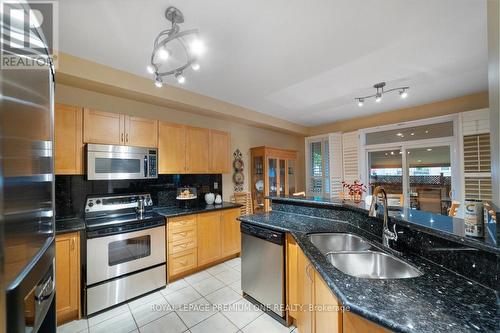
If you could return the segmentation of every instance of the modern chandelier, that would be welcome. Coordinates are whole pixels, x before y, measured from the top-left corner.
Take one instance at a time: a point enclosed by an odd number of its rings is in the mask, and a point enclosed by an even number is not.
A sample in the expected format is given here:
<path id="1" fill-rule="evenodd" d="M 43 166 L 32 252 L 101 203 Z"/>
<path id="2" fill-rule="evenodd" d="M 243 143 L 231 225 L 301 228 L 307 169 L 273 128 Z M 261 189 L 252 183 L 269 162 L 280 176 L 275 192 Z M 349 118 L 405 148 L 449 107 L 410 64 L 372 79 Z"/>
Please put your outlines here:
<path id="1" fill-rule="evenodd" d="M 358 102 L 358 106 L 361 107 L 364 105 L 365 100 L 370 98 L 374 98 L 377 103 L 381 101 L 384 94 L 390 93 L 395 91 L 399 91 L 399 96 L 403 99 L 407 98 L 408 94 L 409 86 L 393 88 L 388 90 L 384 90 L 385 85 L 386 87 L 386 82 L 379 82 L 372 87 L 376 89 L 376 94 L 361 97 L 357 97 L 354 99 Z"/>
<path id="2" fill-rule="evenodd" d="M 184 16 L 180 10 L 172 6 L 167 8 L 165 15 L 166 19 L 171 22 L 171 28 L 161 31 L 155 39 L 152 53 L 150 63 L 146 68 L 149 73 L 154 75 L 155 85 L 159 88 L 163 86 L 164 80 L 170 76 L 174 76 L 178 84 L 184 84 L 186 80 L 184 73 L 189 67 L 196 72 L 200 69 L 198 58 L 205 52 L 205 46 L 198 36 L 198 29 L 193 29 L 182 31 L 180 29 L 179 24 L 184 22 Z"/>

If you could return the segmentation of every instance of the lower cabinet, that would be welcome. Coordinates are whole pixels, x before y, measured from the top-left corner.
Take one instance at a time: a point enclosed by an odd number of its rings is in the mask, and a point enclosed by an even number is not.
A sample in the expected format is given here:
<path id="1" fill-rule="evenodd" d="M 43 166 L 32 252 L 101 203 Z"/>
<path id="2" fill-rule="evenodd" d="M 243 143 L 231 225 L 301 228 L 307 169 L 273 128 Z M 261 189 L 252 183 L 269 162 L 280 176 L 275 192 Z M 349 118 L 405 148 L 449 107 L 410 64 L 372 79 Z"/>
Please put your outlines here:
<path id="1" fill-rule="evenodd" d="M 69 233 L 56 236 L 56 309 L 57 325 L 74 319 L 78 319 L 80 315 L 80 236 L 78 232 L 73 233 Z"/>
<path id="2" fill-rule="evenodd" d="M 199 268 L 204 267 L 213 263 L 217 263 L 221 260 L 239 254 L 241 245 L 239 223 L 236 218 L 240 215 L 240 208 L 224 210 L 190 215 L 172 218 L 169 218 L 167 222 L 167 254 L 168 280 L 171 281 L 193 272 Z"/>
<path id="3" fill-rule="evenodd" d="M 295 320 L 299 333 L 362 333 L 369 332 L 380 333 L 389 331 L 372 322 L 352 313 L 341 311 L 341 304 L 333 294 L 328 286 L 311 264 L 291 235 L 287 234 L 286 247 L 287 298 L 288 302 L 288 316 Z"/>

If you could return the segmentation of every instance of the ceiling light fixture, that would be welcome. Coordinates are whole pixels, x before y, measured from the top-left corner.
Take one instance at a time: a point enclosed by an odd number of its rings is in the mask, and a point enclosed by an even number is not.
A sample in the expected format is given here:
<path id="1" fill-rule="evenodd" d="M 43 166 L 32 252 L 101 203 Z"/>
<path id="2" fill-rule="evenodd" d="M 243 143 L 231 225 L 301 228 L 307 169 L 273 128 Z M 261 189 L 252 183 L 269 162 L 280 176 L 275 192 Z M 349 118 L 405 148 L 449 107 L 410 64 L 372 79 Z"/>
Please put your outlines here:
<path id="1" fill-rule="evenodd" d="M 166 19 L 171 22 L 171 28 L 161 31 L 155 39 L 153 49 L 147 71 L 154 76 L 156 87 L 162 87 L 165 78 L 173 75 L 179 84 L 184 84 L 187 80 L 183 74 L 188 67 L 197 72 L 200 68 L 197 58 L 205 52 L 205 46 L 202 40 L 198 36 L 198 29 L 193 29 L 181 31 L 179 25 L 184 22 L 184 17 L 181 11 L 174 7 L 168 7 L 165 12 Z M 181 60 L 181 66 L 172 66 L 170 59 Z M 179 54 L 172 54 L 172 50 L 181 50 Z M 182 47 L 173 48 L 173 45 L 179 45 L 179 42 Z"/>
<path id="2" fill-rule="evenodd" d="M 386 82 L 379 82 L 372 87 L 376 89 L 376 94 L 360 97 L 356 97 L 355 100 L 358 101 L 358 106 L 362 106 L 365 100 L 366 99 L 371 98 L 375 98 L 375 100 L 378 104 L 382 99 L 382 96 L 385 94 L 396 91 L 399 91 L 400 97 L 403 99 L 407 98 L 408 94 L 409 88 L 408 86 L 404 87 L 400 87 L 394 88 L 388 90 L 384 90 L 385 85 L 386 87 Z"/>

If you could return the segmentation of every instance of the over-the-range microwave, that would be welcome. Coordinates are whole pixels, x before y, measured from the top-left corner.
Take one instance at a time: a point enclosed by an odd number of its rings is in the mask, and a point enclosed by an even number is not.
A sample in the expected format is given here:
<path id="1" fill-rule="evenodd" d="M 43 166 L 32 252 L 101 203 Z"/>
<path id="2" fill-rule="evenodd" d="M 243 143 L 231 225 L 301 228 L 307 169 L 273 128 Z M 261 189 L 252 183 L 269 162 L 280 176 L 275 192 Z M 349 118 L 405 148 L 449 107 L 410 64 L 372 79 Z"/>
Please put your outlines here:
<path id="1" fill-rule="evenodd" d="M 158 177 L 157 162 L 158 153 L 156 148 L 150 148 L 126 146 L 115 145 L 87 144 L 86 148 L 87 154 L 87 178 L 90 180 L 105 180 L 128 179 L 150 179 Z"/>

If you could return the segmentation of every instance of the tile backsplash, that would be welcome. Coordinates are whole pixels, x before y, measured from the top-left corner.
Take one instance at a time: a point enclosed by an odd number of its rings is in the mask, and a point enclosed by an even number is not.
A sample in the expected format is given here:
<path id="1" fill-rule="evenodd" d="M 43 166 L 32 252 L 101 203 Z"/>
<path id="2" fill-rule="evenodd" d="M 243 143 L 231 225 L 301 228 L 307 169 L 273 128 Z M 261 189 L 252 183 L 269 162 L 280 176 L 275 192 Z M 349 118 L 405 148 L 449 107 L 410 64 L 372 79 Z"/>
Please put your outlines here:
<path id="1" fill-rule="evenodd" d="M 78 217 L 82 216 L 85 202 L 87 195 L 106 194 L 134 193 L 147 192 L 151 194 L 154 204 L 158 206 L 173 206 L 177 205 L 176 198 L 175 200 L 177 187 L 188 186 L 197 187 L 199 202 L 204 202 L 204 194 L 210 192 L 218 193 L 222 195 L 222 174 L 183 174 L 181 175 L 159 175 L 157 179 L 143 180 L 87 180 L 85 175 L 57 175 L 55 181 L 55 187 L 56 219 Z M 218 184 L 217 189 L 214 189 L 214 183 Z"/>

